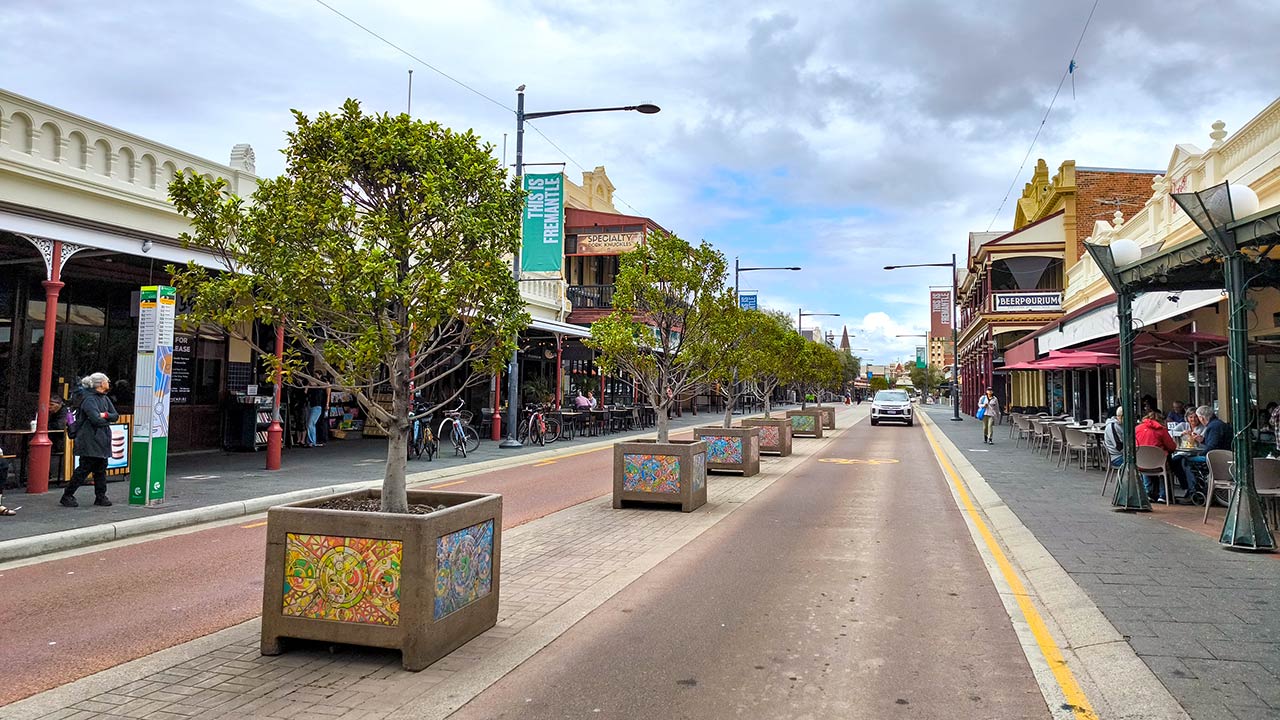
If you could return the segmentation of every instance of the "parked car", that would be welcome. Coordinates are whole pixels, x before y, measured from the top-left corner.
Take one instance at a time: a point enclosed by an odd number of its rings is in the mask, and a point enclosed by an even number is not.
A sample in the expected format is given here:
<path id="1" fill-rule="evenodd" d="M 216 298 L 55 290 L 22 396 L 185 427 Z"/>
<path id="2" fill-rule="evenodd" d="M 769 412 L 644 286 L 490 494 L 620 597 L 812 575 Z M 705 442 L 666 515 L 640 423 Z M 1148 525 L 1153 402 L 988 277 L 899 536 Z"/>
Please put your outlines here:
<path id="1" fill-rule="evenodd" d="M 905 390 L 891 390 L 879 390 L 874 397 L 872 403 L 870 421 L 873 426 L 883 421 L 896 422 L 902 422 L 911 427 L 914 423 L 914 410 L 911 399 Z"/>

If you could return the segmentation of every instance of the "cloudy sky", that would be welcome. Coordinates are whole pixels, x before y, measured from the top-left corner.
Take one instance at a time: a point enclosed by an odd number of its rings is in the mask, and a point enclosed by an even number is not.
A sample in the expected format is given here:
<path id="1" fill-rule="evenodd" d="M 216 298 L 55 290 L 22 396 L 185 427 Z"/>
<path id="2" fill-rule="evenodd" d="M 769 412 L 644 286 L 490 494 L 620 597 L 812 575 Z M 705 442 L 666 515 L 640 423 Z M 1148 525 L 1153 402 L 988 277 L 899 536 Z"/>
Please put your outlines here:
<path id="1" fill-rule="evenodd" d="M 333 7 L 477 92 L 466 89 L 366 33 L 315 0 L 48 0 L 0 4 L 0 87 L 219 161 L 240 141 L 254 145 L 259 174 L 277 174 L 291 107 L 314 113 L 355 96 L 370 110 L 404 110 L 407 69 L 414 68 L 413 114 L 453 126 L 474 128 L 501 152 L 505 132 L 513 159 L 515 86 L 526 83 L 529 111 L 653 102 L 663 107 L 657 116 L 618 113 L 545 119 L 525 137 L 527 162 L 565 162 L 570 176 L 603 164 L 617 188 L 619 210 L 646 215 L 688 239 L 704 238 L 745 265 L 803 265 L 803 273 L 754 273 L 743 279 L 771 308 L 842 313 L 822 324 L 838 333 L 843 322 L 874 363 L 906 357 L 917 341 L 892 337 L 925 329 L 927 286 L 950 282 L 943 268 L 882 272 L 882 265 L 942 261 L 963 250 L 967 231 L 1010 226 L 1011 204 L 997 212 L 1080 36 L 1094 0 L 1053 3 L 988 0 L 889 0 L 850 2 L 683 2 L 611 3 L 582 0 L 325 0 Z M 1234 131 L 1276 97 L 1280 4 L 1269 0 L 1101 0 L 1077 54 L 1074 95 L 1066 85 L 1014 190 L 1015 198 L 1039 156 L 1054 167 L 1067 158 L 1085 165 L 1164 169 L 1175 142 L 1207 146 L 1210 123 L 1220 118 Z"/>

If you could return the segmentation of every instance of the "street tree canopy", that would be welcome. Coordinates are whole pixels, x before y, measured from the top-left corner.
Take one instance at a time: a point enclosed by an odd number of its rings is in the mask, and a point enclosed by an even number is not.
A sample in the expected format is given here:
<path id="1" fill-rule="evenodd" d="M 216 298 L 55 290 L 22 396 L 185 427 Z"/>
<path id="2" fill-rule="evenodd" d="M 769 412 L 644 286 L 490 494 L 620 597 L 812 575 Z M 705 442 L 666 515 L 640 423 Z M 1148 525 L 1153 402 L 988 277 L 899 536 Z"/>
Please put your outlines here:
<path id="1" fill-rule="evenodd" d="M 412 386 L 439 407 L 454 402 L 463 388 L 483 381 L 511 354 L 517 332 L 529 322 L 508 258 L 518 248 L 522 193 L 479 137 L 401 115 L 365 114 L 355 100 L 348 100 L 339 112 L 309 117 L 294 110 L 296 126 L 288 135 L 285 174 L 261 181 L 250 202 L 227 194 L 225 181 L 187 173 L 175 179 L 169 189 L 175 207 L 190 219 L 192 229 L 182 240 L 220 255 L 227 272 L 211 272 L 194 264 L 172 271 L 181 295 L 193 301 L 196 320 L 217 323 L 252 344 L 259 353 L 274 361 L 274 347 L 259 347 L 254 321 L 283 325 L 289 338 L 312 358 L 313 366 L 291 351 L 283 362 L 285 377 L 334 386 L 353 394 L 368 418 L 389 431 L 388 455 L 382 494 L 383 511 L 407 512 L 405 473 Z"/>
<path id="2" fill-rule="evenodd" d="M 665 411 L 674 398 L 711 378 L 709 368 L 700 360 L 704 360 L 716 317 L 732 310 L 735 304 L 724 283 L 726 264 L 724 256 L 704 241 L 695 246 L 673 234 L 660 231 L 650 234 L 639 247 L 621 256 L 619 273 L 615 282 L 614 313 L 593 323 L 587 345 L 601 352 L 600 367 L 606 373 L 623 373 L 636 380 L 656 410 L 658 442 L 669 442 L 669 423 Z"/>
<path id="3" fill-rule="evenodd" d="M 775 311 L 759 312 L 759 325 L 756 329 L 756 351 L 748 381 L 748 387 L 764 404 L 764 413 L 766 418 L 770 416 L 772 395 L 779 386 L 797 382 L 802 374 L 799 361 L 807 341 L 792 327 L 788 314 Z"/>

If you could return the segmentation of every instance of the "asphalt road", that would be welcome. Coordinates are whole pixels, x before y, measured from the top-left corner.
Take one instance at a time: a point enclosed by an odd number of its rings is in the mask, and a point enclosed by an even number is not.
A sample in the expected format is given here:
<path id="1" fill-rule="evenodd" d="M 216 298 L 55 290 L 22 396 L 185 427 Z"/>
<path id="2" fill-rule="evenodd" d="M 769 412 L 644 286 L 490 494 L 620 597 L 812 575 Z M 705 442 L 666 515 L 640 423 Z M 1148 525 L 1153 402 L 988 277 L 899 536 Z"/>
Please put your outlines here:
<path id="1" fill-rule="evenodd" d="M 1050 715 L 1006 614 L 920 428 L 861 424 L 617 595 L 452 716 L 461 720 L 504 718 L 1046 718 Z"/>
<path id="2" fill-rule="evenodd" d="M 122 663 L 251 619 L 261 612 L 266 519 L 246 520 L 241 523 L 148 541 L 0 572 L 0 706 Z M 432 486 L 448 490 L 501 492 L 504 496 L 504 528 L 509 528 L 610 492 L 612 447 L 606 447 L 549 461 L 537 462 Z"/>

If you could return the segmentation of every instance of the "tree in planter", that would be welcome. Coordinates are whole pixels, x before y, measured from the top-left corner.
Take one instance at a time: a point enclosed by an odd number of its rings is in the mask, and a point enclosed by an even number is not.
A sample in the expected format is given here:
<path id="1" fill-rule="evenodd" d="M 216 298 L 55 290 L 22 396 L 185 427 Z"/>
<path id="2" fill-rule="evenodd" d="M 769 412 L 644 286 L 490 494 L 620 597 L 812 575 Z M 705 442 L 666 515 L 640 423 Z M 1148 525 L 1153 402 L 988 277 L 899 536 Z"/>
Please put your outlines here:
<path id="1" fill-rule="evenodd" d="M 747 387 L 754 382 L 756 369 L 758 365 L 761 335 L 767 321 L 763 313 L 732 306 L 709 320 L 707 342 L 699 349 L 700 357 L 694 362 L 706 370 L 711 383 L 725 403 L 723 427 L 728 428 L 732 426 L 732 412 L 739 398 L 747 394 Z"/>
<path id="2" fill-rule="evenodd" d="M 883 376 L 873 376 L 869 382 L 869 389 L 874 392 L 882 390 L 886 390 L 891 387 L 887 378 Z"/>
<path id="3" fill-rule="evenodd" d="M 839 357 L 836 351 L 825 344 L 807 341 L 797 360 L 798 382 L 801 386 L 802 396 L 807 402 L 807 397 L 810 392 L 814 394 L 817 406 L 821 408 L 821 395 L 823 390 L 833 387 L 839 382 L 842 370 Z M 802 410 L 806 405 L 802 401 Z"/>
<path id="4" fill-rule="evenodd" d="M 764 418 L 770 418 L 772 395 L 778 387 L 795 381 L 797 377 L 797 359 L 803 351 L 806 340 L 792 328 L 788 314 L 769 311 L 757 313 L 759 325 L 755 329 L 754 337 L 753 370 L 745 384 L 748 391 L 764 403 Z"/>
<path id="5" fill-rule="evenodd" d="M 620 257 L 620 270 L 614 285 L 614 313 L 592 324 L 591 337 L 584 343 L 600 352 L 599 366 L 608 374 L 623 373 L 635 379 L 656 410 L 658 443 L 669 443 L 669 422 L 665 410 L 683 393 L 710 378 L 709 368 L 702 363 L 716 317 L 734 309 L 733 294 L 725 289 L 724 278 L 727 267 L 723 256 L 704 241 L 696 247 L 675 235 L 659 231 L 648 236 L 643 244 Z"/>
<path id="6" fill-rule="evenodd" d="M 909 374 L 913 386 L 920 389 L 923 394 L 931 390 L 938 391 L 946 382 L 946 377 L 944 373 L 937 365 L 929 364 L 924 368 L 912 367 Z"/>
<path id="7" fill-rule="evenodd" d="M 841 365 L 841 379 L 842 391 L 851 390 L 854 382 L 861 375 L 861 362 L 859 358 L 853 355 L 851 351 L 847 349 L 843 349 L 838 352 Z"/>
<path id="8" fill-rule="evenodd" d="M 177 177 L 169 188 L 174 205 L 191 220 L 192 232 L 182 235 L 184 242 L 212 250 L 222 258 L 228 272 L 215 274 L 193 264 L 173 272 L 181 295 L 194 301 L 193 315 L 237 334 L 273 360 L 273 348 L 257 347 L 253 321 L 277 323 L 314 358 L 315 370 L 306 369 L 295 352 L 286 357 L 282 371 L 288 376 L 335 386 L 353 394 L 368 418 L 387 429 L 389 437 L 381 510 L 406 513 L 405 462 L 413 386 L 428 397 L 447 378 L 454 391 L 433 397 L 432 410 L 452 404 L 466 387 L 484 382 L 513 352 L 515 335 L 529 322 L 507 258 L 518 248 L 522 194 L 478 137 L 400 115 L 364 114 L 356 100 L 347 100 L 340 113 L 322 113 L 313 119 L 295 111 L 296 128 L 288 134 L 286 174 L 260 183 L 250 203 L 226 194 L 226 182 L 188 173 Z M 392 398 L 389 410 L 375 399 L 378 394 Z"/>

